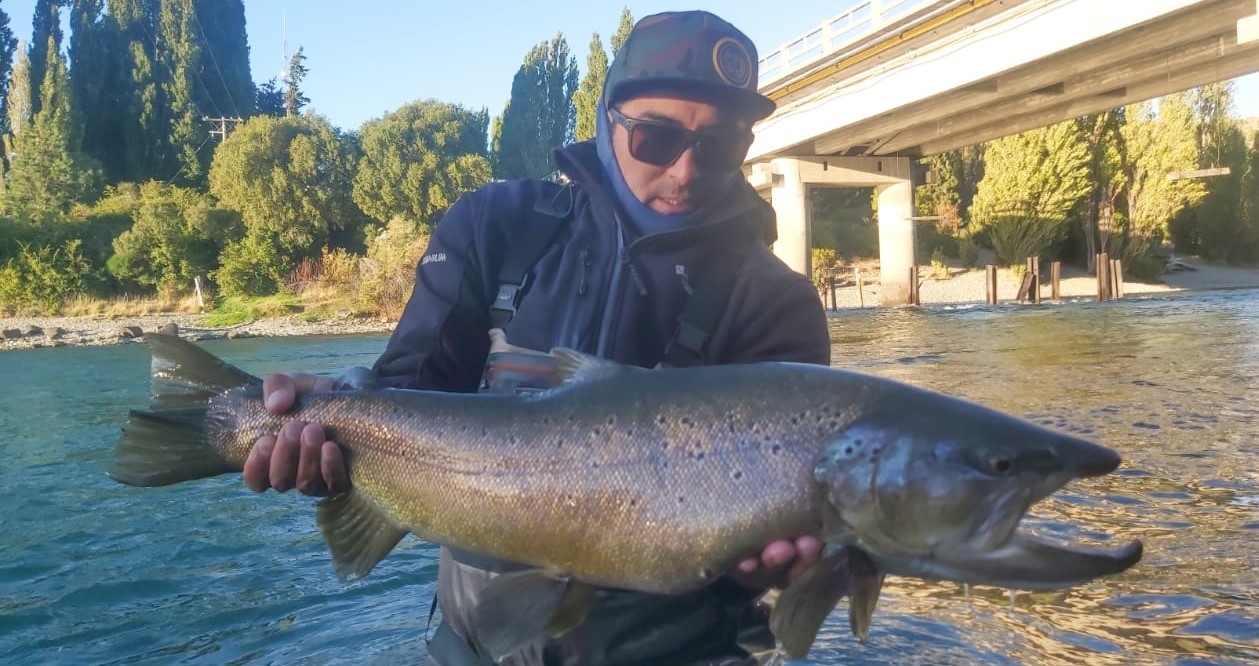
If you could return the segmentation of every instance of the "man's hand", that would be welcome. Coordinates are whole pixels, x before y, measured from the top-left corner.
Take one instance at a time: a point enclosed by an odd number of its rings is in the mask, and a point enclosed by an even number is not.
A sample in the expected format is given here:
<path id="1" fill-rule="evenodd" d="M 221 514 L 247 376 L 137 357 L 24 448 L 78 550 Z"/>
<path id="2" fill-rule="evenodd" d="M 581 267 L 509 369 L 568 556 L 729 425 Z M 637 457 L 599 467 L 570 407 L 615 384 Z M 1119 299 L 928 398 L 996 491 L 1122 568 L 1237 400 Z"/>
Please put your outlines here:
<path id="1" fill-rule="evenodd" d="M 277 434 L 261 436 L 255 443 L 244 465 L 243 478 L 247 486 L 256 492 L 262 492 L 269 488 L 284 492 L 295 488 L 304 495 L 323 496 L 334 495 L 348 490 L 350 486 L 347 468 L 338 445 L 327 438 L 322 424 L 295 420 L 286 424 Z M 297 394 L 331 390 L 335 384 L 335 378 L 299 373 L 295 374 L 272 374 L 265 377 L 263 383 L 264 404 L 270 413 L 278 415 L 287 412 L 295 403 Z"/>
<path id="2" fill-rule="evenodd" d="M 795 580 L 818 561 L 823 549 L 822 541 L 813 536 L 801 536 L 792 541 L 782 540 L 772 542 L 766 546 L 758 558 L 751 558 L 741 561 L 729 575 L 739 584 L 750 589 L 764 589 L 773 585 L 786 586 Z"/>

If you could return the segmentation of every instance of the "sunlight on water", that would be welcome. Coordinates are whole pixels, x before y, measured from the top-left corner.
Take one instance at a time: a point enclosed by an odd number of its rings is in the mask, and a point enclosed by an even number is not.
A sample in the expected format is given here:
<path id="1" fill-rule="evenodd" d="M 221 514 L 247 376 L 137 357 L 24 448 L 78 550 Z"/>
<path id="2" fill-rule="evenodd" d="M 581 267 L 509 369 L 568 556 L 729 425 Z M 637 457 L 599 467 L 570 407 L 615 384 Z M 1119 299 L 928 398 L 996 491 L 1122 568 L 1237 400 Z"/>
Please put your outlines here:
<path id="1" fill-rule="evenodd" d="M 1058 592 L 1029 592 L 888 578 L 866 646 L 850 636 L 843 604 L 823 628 L 807 664 L 1241 664 L 1259 661 L 1259 459 L 1259 292 L 1239 291 L 1092 304 L 984 308 L 850 311 L 832 317 L 833 363 L 972 399 L 1055 428 L 1098 440 L 1123 452 L 1126 463 L 1113 475 L 1072 485 L 1035 508 L 1028 525 L 1040 533 L 1102 546 L 1140 537 L 1147 546 L 1142 564 L 1118 577 Z M 137 490 L 115 484 L 104 474 L 125 412 L 147 402 L 147 350 L 141 345 L 107 348 L 38 350 L 0 354 L 0 374 L 11 388 L 0 394 L 0 481 L 5 500 L 0 517 L 0 664 L 385 664 L 419 662 L 437 557 L 433 546 L 408 538 L 364 580 L 342 585 L 335 579 L 308 500 L 293 495 L 257 497 L 232 476 L 166 488 Z M 255 373 L 286 369 L 336 372 L 372 362 L 385 340 L 377 336 L 222 341 L 206 347 Z"/>

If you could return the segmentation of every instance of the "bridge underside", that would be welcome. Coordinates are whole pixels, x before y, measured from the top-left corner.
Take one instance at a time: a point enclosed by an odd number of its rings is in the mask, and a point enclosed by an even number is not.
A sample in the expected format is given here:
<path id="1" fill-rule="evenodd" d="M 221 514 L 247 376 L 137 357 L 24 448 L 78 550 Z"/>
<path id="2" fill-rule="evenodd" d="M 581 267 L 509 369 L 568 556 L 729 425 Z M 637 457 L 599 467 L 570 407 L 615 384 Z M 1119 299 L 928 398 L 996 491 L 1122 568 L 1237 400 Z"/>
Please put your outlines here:
<path id="1" fill-rule="evenodd" d="M 798 193 L 803 195 L 818 159 L 835 164 L 842 158 L 911 158 L 935 154 L 1203 85 L 1259 71 L 1259 20 L 1256 0 L 1142 0 L 1136 3 L 1107 0 L 977 0 L 967 3 L 939 3 L 949 11 L 933 17 L 906 17 L 904 25 L 889 26 L 882 44 L 874 41 L 776 82 L 763 92 L 777 100 L 780 109 L 756 127 L 757 138 L 749 154 L 750 174 L 772 171 L 789 180 L 792 173 L 806 174 Z M 880 199 L 881 261 L 892 264 L 883 270 L 883 304 L 903 304 L 908 282 L 907 266 L 912 262 L 912 189 L 907 168 L 902 182 L 911 199 L 885 210 Z M 771 188 L 780 223 L 779 255 L 792 265 L 807 268 L 809 246 L 790 236 L 808 222 L 796 219 L 807 204 L 792 200 L 797 191 Z M 891 187 L 861 180 L 838 184 L 829 173 L 829 185 Z M 885 224 L 890 230 L 909 226 L 911 233 L 884 233 Z M 907 219 L 889 220 L 893 211 Z M 887 241 L 903 246 L 889 249 Z"/>

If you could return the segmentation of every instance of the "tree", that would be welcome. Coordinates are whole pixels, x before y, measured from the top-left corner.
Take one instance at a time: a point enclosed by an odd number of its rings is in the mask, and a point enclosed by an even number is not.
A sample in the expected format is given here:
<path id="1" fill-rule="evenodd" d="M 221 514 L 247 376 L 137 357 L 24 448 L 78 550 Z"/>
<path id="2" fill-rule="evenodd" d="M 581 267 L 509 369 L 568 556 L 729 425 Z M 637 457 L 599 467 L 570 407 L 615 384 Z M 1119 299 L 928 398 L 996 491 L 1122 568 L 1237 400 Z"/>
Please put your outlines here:
<path id="1" fill-rule="evenodd" d="M 60 53 L 62 43 L 61 16 L 60 11 L 64 0 L 37 0 L 32 17 L 33 31 L 29 54 L 30 66 L 30 86 L 36 90 L 45 78 L 46 70 L 50 61 L 47 55 L 46 45 L 51 38 L 55 46 L 55 52 Z M 35 97 L 32 101 L 32 113 L 38 113 L 42 101 Z"/>
<path id="2" fill-rule="evenodd" d="M 121 281 L 134 283 L 162 290 L 187 290 L 197 276 L 207 275 L 218 266 L 218 256 L 222 246 L 243 235 L 239 215 L 234 212 L 215 208 L 206 193 L 150 180 L 139 188 L 139 205 L 135 211 L 131 228 L 118 236 L 113 243 L 114 252 L 107 264 L 110 273 Z"/>
<path id="3" fill-rule="evenodd" d="M 618 26 L 610 41 L 613 58 L 619 53 L 633 28 L 634 24 L 633 16 L 628 7 L 623 7 Z"/>
<path id="4" fill-rule="evenodd" d="M 302 93 L 300 86 L 309 70 L 304 66 L 305 58 L 303 48 L 299 46 L 298 50 L 290 59 L 284 78 L 285 83 L 284 100 L 285 117 L 300 114 L 301 110 L 310 100 Z"/>
<path id="5" fill-rule="evenodd" d="M 0 8 L 0 136 L 8 131 L 7 120 L 8 116 L 7 107 L 7 95 L 12 82 L 11 71 L 14 65 L 14 58 L 18 43 L 9 24 L 11 18 Z"/>
<path id="6" fill-rule="evenodd" d="M 598 104 L 601 96 L 608 67 L 608 59 L 599 35 L 596 31 L 590 41 L 586 73 L 581 80 L 580 86 L 573 96 L 575 114 L 574 141 L 583 141 L 594 138 L 596 127 L 596 116 Z"/>
<path id="7" fill-rule="evenodd" d="M 1123 138 L 1120 132 L 1124 122 L 1123 108 L 1098 114 L 1085 116 L 1078 120 L 1088 146 L 1089 158 L 1089 179 L 1093 186 L 1080 217 L 1086 264 L 1091 270 L 1095 270 L 1096 255 L 1100 253 L 1121 254 L 1121 246 L 1112 244 L 1112 234 L 1122 226 L 1123 214 L 1118 204 L 1127 182 L 1125 170 Z"/>
<path id="8" fill-rule="evenodd" d="M 119 72 L 110 47 L 114 37 L 110 32 L 111 26 L 103 21 L 105 0 L 72 0 L 70 7 L 70 47 L 69 54 L 73 103 L 76 109 L 91 111 L 78 114 L 82 128 L 82 151 L 104 165 L 107 177 L 114 179 L 117 175 L 118 162 L 110 158 L 122 149 L 119 114 L 111 93 L 121 85 L 117 78 L 124 73 Z"/>
<path id="9" fill-rule="evenodd" d="M 103 94 L 112 103 L 101 111 L 113 116 L 106 124 L 118 139 L 118 148 L 102 155 L 112 179 L 139 182 L 158 177 L 165 181 L 173 172 L 161 170 L 168 143 L 166 139 L 167 128 L 162 125 L 165 115 L 161 110 L 164 104 L 159 76 L 164 67 L 159 67 L 152 42 L 157 30 L 158 0 L 108 0 L 105 20 L 109 39 L 110 66 L 118 75 L 111 79 Z"/>
<path id="10" fill-rule="evenodd" d="M 491 176 L 486 147 L 488 115 L 485 111 L 471 112 L 459 106 L 430 100 L 410 103 L 379 119 L 366 122 L 359 133 L 363 153 L 353 183 L 353 198 L 367 215 L 381 222 L 387 222 L 398 217 L 430 227 L 463 192 L 479 188 L 489 182 Z"/>
<path id="11" fill-rule="evenodd" d="M 89 201 L 97 196 L 101 178 L 98 165 L 79 151 L 79 135 L 74 121 L 65 59 L 57 52 L 55 39 L 51 37 L 46 42 L 45 75 L 39 96 L 41 104 L 28 129 L 23 130 L 18 140 L 6 198 L 7 209 L 13 216 L 39 227 L 65 215 L 74 203 Z"/>
<path id="12" fill-rule="evenodd" d="M 1020 264 L 1027 257 L 1043 255 L 1063 239 L 1071 212 L 1089 192 L 1087 145 L 1078 124 L 1074 120 L 996 140 L 988 144 L 985 153 L 985 175 L 979 186 L 971 210 L 972 221 L 988 234 L 999 262 L 1008 265 Z"/>
<path id="13" fill-rule="evenodd" d="M 1171 220 L 1180 210 L 1201 200 L 1205 194 L 1205 185 L 1198 179 L 1169 180 L 1168 176 L 1175 172 L 1193 170 L 1198 167 L 1198 141 L 1196 123 L 1187 96 L 1182 93 L 1161 98 L 1156 108 L 1152 101 L 1130 106 L 1125 109 L 1126 121 L 1120 132 L 1124 140 L 1127 220 L 1122 232 L 1122 254 L 1126 261 L 1146 255 L 1155 244 L 1167 238 Z"/>
<path id="14" fill-rule="evenodd" d="M 261 268 L 268 276 L 287 275 L 300 259 L 318 256 L 334 230 L 361 223 L 363 215 L 352 199 L 352 181 L 357 160 L 354 143 L 339 134 L 324 118 L 309 115 L 279 118 L 259 114 L 241 124 L 216 148 L 209 174 L 210 191 L 222 205 L 240 212 L 246 231 L 242 246 L 231 252 L 243 262 L 254 261 L 250 258 L 273 256 L 272 264 Z M 266 250 L 270 243 L 274 251 Z"/>
<path id="15" fill-rule="evenodd" d="M 29 125 L 32 114 L 31 110 L 33 97 L 29 75 L 29 60 L 24 42 L 20 42 L 17 59 L 13 66 L 5 102 L 6 110 L 5 122 L 9 132 L 5 138 L 5 158 L 7 159 L 15 150 L 14 141 Z"/>
<path id="16" fill-rule="evenodd" d="M 254 88 L 249 59 L 249 49 L 243 0 L 193 0 L 193 21 L 200 46 L 198 68 L 201 74 L 197 103 L 199 107 L 242 118 L 254 115 Z"/>
<path id="17" fill-rule="evenodd" d="M 283 117 L 285 113 L 284 91 L 280 90 L 275 77 L 257 86 L 254 93 L 254 106 L 256 113 L 278 117 Z"/>
<path id="18" fill-rule="evenodd" d="M 547 177 L 555 171 L 553 151 L 571 141 L 574 122 L 573 96 L 578 84 L 577 66 L 561 33 L 552 40 L 538 44 L 531 50 L 513 80 L 511 98 L 503 113 L 499 151 L 495 155 L 495 175 L 502 179 Z"/>
<path id="19" fill-rule="evenodd" d="M 163 159 L 157 165 L 159 176 L 164 176 L 164 180 L 193 184 L 204 182 L 207 159 L 201 156 L 200 150 L 207 142 L 210 135 L 196 104 L 197 86 L 194 80 L 201 58 L 201 50 L 194 32 L 195 12 L 192 0 L 161 0 L 156 48 L 160 54 L 162 103 L 160 115 L 167 129 Z"/>

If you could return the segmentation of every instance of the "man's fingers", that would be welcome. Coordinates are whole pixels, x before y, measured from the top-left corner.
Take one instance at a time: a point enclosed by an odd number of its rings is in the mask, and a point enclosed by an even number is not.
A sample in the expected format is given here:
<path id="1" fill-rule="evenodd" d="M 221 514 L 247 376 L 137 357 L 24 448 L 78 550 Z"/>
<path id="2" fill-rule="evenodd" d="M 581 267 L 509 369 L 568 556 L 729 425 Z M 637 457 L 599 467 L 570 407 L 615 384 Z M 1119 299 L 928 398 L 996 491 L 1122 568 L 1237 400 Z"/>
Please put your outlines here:
<path id="1" fill-rule="evenodd" d="M 350 487 L 350 482 L 346 465 L 340 448 L 336 443 L 325 440 L 322 444 L 322 453 L 321 460 L 322 476 L 329 493 L 333 495 L 348 491 Z"/>
<path id="2" fill-rule="evenodd" d="M 300 455 L 301 432 L 306 423 L 295 420 L 285 424 L 276 439 L 276 443 L 271 456 L 270 473 L 270 485 L 279 492 L 287 492 L 295 487 Z"/>
<path id="3" fill-rule="evenodd" d="M 818 538 L 811 536 L 804 536 L 796 539 L 794 544 L 796 553 L 795 558 L 787 574 L 788 581 L 793 581 L 800 577 L 803 573 L 816 564 L 821 555 L 823 548 L 823 544 Z"/>
<path id="4" fill-rule="evenodd" d="M 767 567 L 772 568 L 780 567 L 790 562 L 796 555 L 796 550 L 794 542 L 783 540 L 769 543 L 762 552 L 761 557 L 762 564 Z"/>
<path id="5" fill-rule="evenodd" d="M 263 492 L 269 487 L 270 461 L 276 438 L 270 435 L 266 435 L 259 438 L 252 449 L 244 464 L 242 474 L 247 487 L 256 492 Z"/>
<path id="6" fill-rule="evenodd" d="M 323 478 L 321 458 L 323 444 L 326 438 L 322 424 L 308 424 L 300 432 L 300 453 L 297 471 L 296 484 L 298 491 L 305 495 L 323 496 L 329 493 Z"/>

